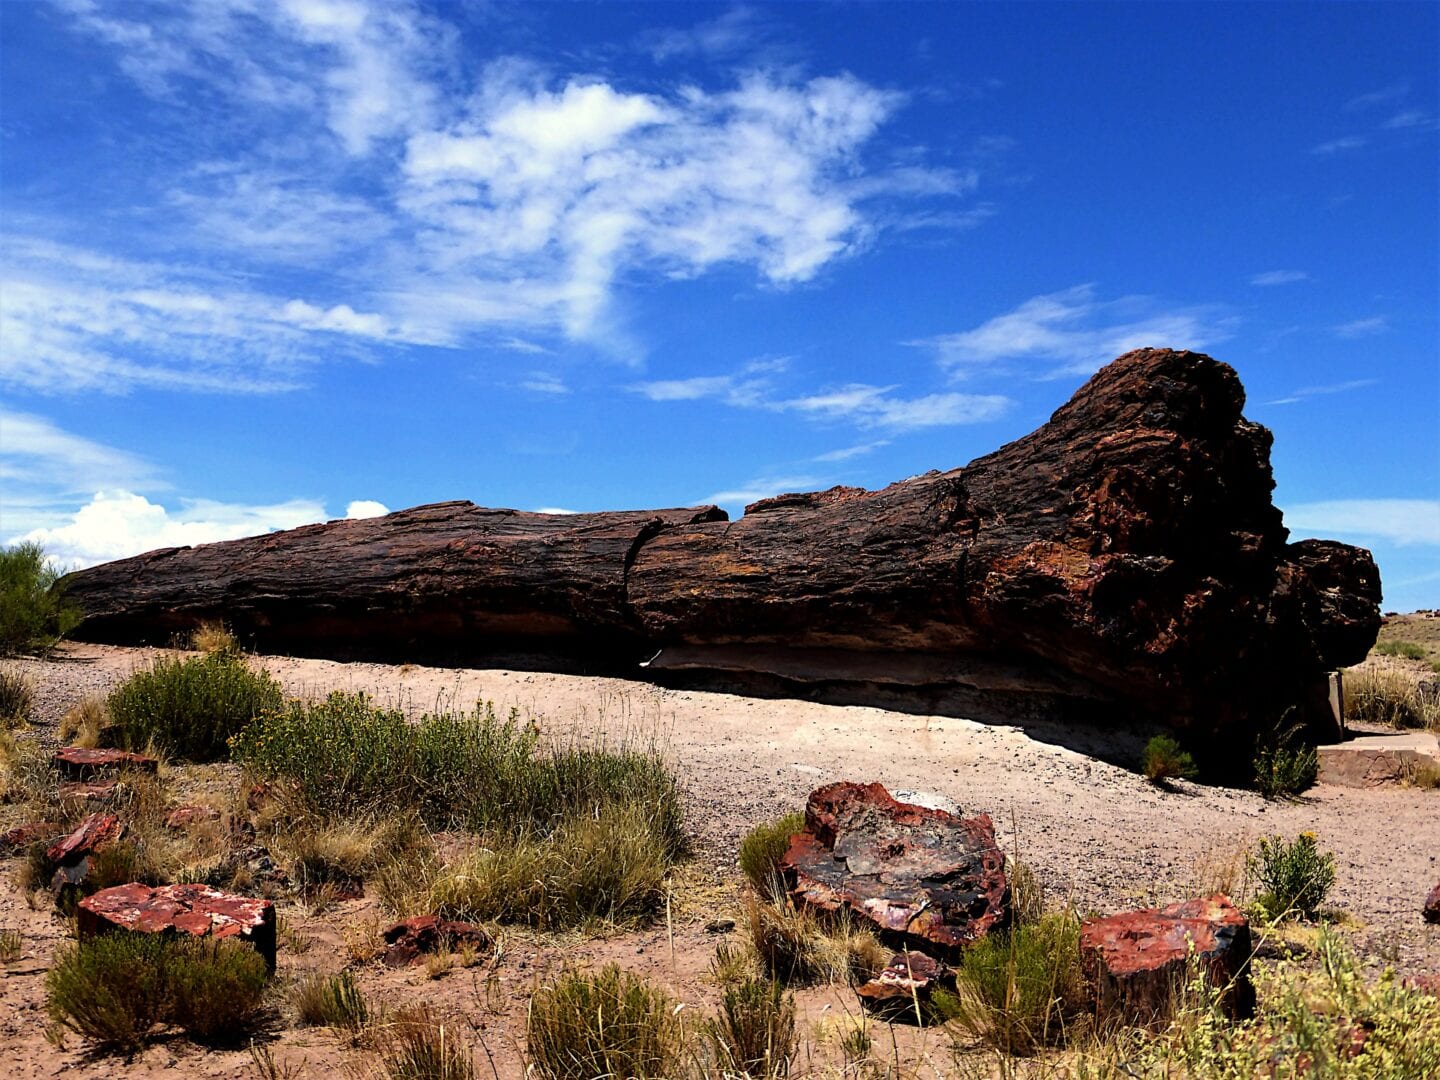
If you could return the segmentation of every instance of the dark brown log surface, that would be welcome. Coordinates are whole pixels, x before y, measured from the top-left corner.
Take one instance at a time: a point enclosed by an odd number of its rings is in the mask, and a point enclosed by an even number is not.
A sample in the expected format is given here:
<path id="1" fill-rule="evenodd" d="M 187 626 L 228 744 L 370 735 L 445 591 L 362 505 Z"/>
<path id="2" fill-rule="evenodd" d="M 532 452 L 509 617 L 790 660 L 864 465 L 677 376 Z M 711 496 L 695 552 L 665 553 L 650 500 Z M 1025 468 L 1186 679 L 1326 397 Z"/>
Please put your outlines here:
<path id="1" fill-rule="evenodd" d="M 632 659 L 666 647 L 682 658 L 675 665 L 724 668 L 929 670 L 922 682 L 969 658 L 1020 666 L 1057 685 L 1085 685 L 1133 710 L 1211 729 L 1275 722 L 1294 704 L 1297 720 L 1322 707 L 1324 672 L 1363 658 L 1379 628 L 1379 576 L 1368 551 L 1324 540 L 1291 544 L 1271 499 L 1270 432 L 1243 419 L 1244 392 L 1232 368 L 1198 353 L 1139 349 L 1105 366 L 1038 430 L 963 468 L 915 477 L 873 492 L 850 488 L 764 499 L 733 523 L 716 508 L 550 516 L 446 502 L 365 521 L 334 522 L 238 541 L 151 553 L 72 574 L 65 584 L 88 616 L 79 635 L 97 640 L 157 642 L 206 618 L 221 618 L 268 648 L 341 655 L 357 642 L 401 660 L 426 643 L 477 656 L 500 645 Z"/>

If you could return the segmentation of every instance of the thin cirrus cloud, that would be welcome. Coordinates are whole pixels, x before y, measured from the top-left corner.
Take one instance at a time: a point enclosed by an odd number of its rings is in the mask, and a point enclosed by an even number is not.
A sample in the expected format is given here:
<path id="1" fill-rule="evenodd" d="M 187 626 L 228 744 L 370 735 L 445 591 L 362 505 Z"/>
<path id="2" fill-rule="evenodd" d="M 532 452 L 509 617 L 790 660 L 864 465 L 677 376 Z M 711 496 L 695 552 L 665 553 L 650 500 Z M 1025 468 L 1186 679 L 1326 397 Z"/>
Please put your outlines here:
<path id="1" fill-rule="evenodd" d="M 1295 536 L 1306 537 L 1336 536 L 1384 541 L 1402 546 L 1419 545 L 1440 545 L 1440 500 L 1395 498 L 1391 499 L 1351 499 L 1316 501 L 1289 505 L 1283 508 L 1285 523 Z"/>
<path id="2" fill-rule="evenodd" d="M 1302 282 L 1310 280 L 1310 276 L 1307 272 L 1298 270 L 1273 270 L 1255 274 L 1250 280 L 1250 284 L 1264 287 L 1277 286 Z"/>
<path id="3" fill-rule="evenodd" d="M 1332 384 L 1302 387 L 1281 398 L 1266 402 L 1270 405 L 1285 405 L 1296 404 L 1313 397 L 1341 394 L 1376 385 L 1379 380 L 1372 378 L 1366 378 Z"/>
<path id="4" fill-rule="evenodd" d="M 1310 152 L 1315 155 L 1322 156 L 1331 156 L 1359 149 L 1367 145 L 1369 140 L 1364 136 L 1351 135 L 1341 137 L 1323 142 L 1312 147 Z"/>
<path id="5" fill-rule="evenodd" d="M 43 390 L 158 385 L 203 390 L 284 389 L 305 383 L 305 365 L 319 354 L 363 354 L 376 341 L 458 347 L 482 332 L 516 344 L 551 335 L 599 345 L 623 359 L 644 351 L 629 338 L 617 301 L 623 279 L 695 277 L 722 265 L 749 267 L 770 288 L 806 283 L 835 261 L 863 250 L 879 229 L 971 219 L 952 205 L 977 185 L 975 171 L 867 162 L 865 152 L 905 99 L 846 74 L 800 79 L 788 67 L 750 71 L 727 90 L 668 84 L 653 92 L 622 90 L 603 77 L 581 72 L 562 77 L 520 57 L 496 59 L 473 80 L 461 80 L 456 27 L 411 3 L 358 0 L 219 0 L 203 6 L 156 2 L 143 10 L 92 0 L 63 0 L 72 28 L 109 46 L 118 66 L 144 91 L 181 111 L 175 167 L 156 170 L 157 196 L 177 210 L 174 226 L 133 239 L 184 252 L 191 263 L 306 275 L 326 297 L 258 297 L 232 282 L 164 267 L 167 290 L 195 301 L 177 324 L 164 323 L 133 296 L 124 267 L 97 268 L 69 292 L 55 276 L 27 283 L 26 301 L 7 313 L 32 362 L 10 368 L 11 380 Z M 758 16 L 744 8 L 655 44 L 670 55 L 738 48 Z M 292 136 L 253 145 L 241 123 L 272 114 Z M 204 335 L 221 340 L 220 356 L 202 355 L 184 339 Z M 119 321 L 140 326 L 134 338 L 111 331 Z M 315 334 L 336 335 L 348 344 L 316 346 Z M 98 311 L 95 335 L 80 331 Z"/>
<path id="6" fill-rule="evenodd" d="M 1389 328 L 1388 320 L 1384 315 L 1359 319 L 1336 325 L 1331 328 L 1335 335 L 1342 338 L 1351 339 L 1373 336 L 1385 333 Z"/>
<path id="7" fill-rule="evenodd" d="M 1199 349 L 1229 337 L 1235 320 L 1217 305 L 1172 306 L 1149 297 L 1131 296 L 1102 301 L 1095 286 L 1087 284 L 1026 300 L 1011 311 L 992 318 L 972 329 L 906 342 L 933 351 L 940 365 L 958 380 L 981 373 L 1022 368 L 1042 379 L 1092 373 L 1105 363 L 1132 349 L 1149 346 Z"/>

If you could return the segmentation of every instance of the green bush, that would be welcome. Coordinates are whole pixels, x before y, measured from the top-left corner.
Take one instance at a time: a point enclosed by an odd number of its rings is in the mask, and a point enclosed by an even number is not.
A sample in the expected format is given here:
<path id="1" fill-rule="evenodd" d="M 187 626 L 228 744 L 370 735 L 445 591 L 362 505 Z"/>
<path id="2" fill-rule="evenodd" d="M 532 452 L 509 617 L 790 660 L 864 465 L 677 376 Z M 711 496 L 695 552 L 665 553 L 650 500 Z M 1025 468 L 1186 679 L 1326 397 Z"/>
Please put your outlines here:
<path id="1" fill-rule="evenodd" d="M 702 1032 L 714 1064 L 724 1076 L 742 1075 L 757 1080 L 778 1080 L 789 1076 L 792 1064 L 798 1057 L 799 1049 L 794 998 L 777 982 L 761 978 L 725 988 L 719 1013 L 705 1022 Z"/>
<path id="2" fill-rule="evenodd" d="M 1084 999 L 1079 952 L 1080 921 L 1072 912 L 1045 915 L 1033 923 L 1016 925 L 1008 931 L 992 932 L 969 946 L 962 956 L 957 979 L 957 995 L 948 1005 L 959 1025 L 972 1036 L 1006 1053 L 1028 1054 L 1044 1046 L 1061 1044 Z"/>
<path id="3" fill-rule="evenodd" d="M 412 723 L 399 710 L 376 707 L 364 693 L 333 693 L 320 703 L 295 701 L 262 716 L 230 740 L 232 757 L 264 776 L 289 780 L 313 810 L 330 816 L 414 808 L 432 829 L 460 827 L 495 834 L 540 838 L 572 819 L 619 805 L 644 806 L 651 831 L 671 859 L 685 850 L 678 790 L 673 776 L 657 753 L 625 745 L 542 749 L 539 735 L 512 714 L 502 721 L 488 704 L 468 713 L 427 715 Z"/>
<path id="4" fill-rule="evenodd" d="M 528 1009 L 526 1027 L 529 1057 L 537 1074 L 545 1080 L 595 1080 L 599 1078 L 626 1078 L 630 1080 L 663 1080 L 679 1073 L 681 1045 L 680 1030 L 674 1003 L 664 991 L 612 964 L 595 973 L 570 972 L 536 991 Z"/>
<path id="5" fill-rule="evenodd" d="M 1179 778 L 1192 779 L 1199 774 L 1192 756 L 1183 750 L 1174 738 L 1165 734 L 1157 734 L 1146 744 L 1141 765 L 1146 776 L 1152 783 L 1160 783 L 1166 780 Z"/>
<path id="6" fill-rule="evenodd" d="M 782 891 L 778 865 L 794 835 L 804 830 L 805 818 L 801 812 L 790 812 L 777 820 L 757 825 L 742 840 L 738 856 L 739 866 L 759 893 L 768 900 L 777 901 Z"/>
<path id="7" fill-rule="evenodd" d="M 1380 642 L 1375 645 L 1374 650 L 1378 655 L 1415 660 L 1424 660 L 1427 655 L 1426 650 L 1421 646 L 1415 643 L 1406 641 L 1393 640 Z"/>
<path id="8" fill-rule="evenodd" d="M 20 652 L 48 650 L 61 638 L 79 625 L 82 617 L 78 607 L 65 601 L 61 591 L 54 587 L 60 575 L 48 565 L 43 549 L 36 543 L 28 542 L 0 549 L 0 655 L 13 655 Z"/>
<path id="9" fill-rule="evenodd" d="M 121 747 L 138 750 L 153 746 L 191 761 L 209 761 L 225 757 L 228 740 L 264 711 L 280 709 L 282 702 L 281 688 L 267 672 L 252 672 L 243 657 L 231 652 L 217 652 L 197 657 L 157 659 L 149 670 L 137 672 L 108 695 L 107 706 L 113 723 L 108 733 Z"/>
<path id="10" fill-rule="evenodd" d="M 20 671 L 3 668 L 0 672 L 0 728 L 8 728 L 21 726 L 27 721 L 34 702 L 34 686 L 31 680 Z"/>
<path id="11" fill-rule="evenodd" d="M 1319 850 L 1315 833 L 1303 832 L 1291 843 L 1278 836 L 1259 840 L 1259 853 L 1248 858 L 1251 872 L 1257 875 L 1262 890 L 1255 901 L 1269 919 L 1280 919 L 1296 915 L 1306 919 L 1314 919 L 1335 881 L 1335 864 L 1333 855 Z"/>
<path id="12" fill-rule="evenodd" d="M 46 979 L 49 1015 L 55 1023 L 99 1045 L 127 1051 L 139 1049 L 158 1026 L 175 1026 L 201 1041 L 236 1036 L 255 1024 L 261 1011 L 267 976 L 265 961 L 252 948 L 240 942 L 173 938 L 148 934 L 111 933 L 59 951 Z"/>
<path id="13" fill-rule="evenodd" d="M 1283 731 L 1278 731 L 1257 741 L 1254 759 L 1254 778 L 1256 789 L 1267 799 L 1294 797 L 1314 785 L 1318 774 L 1318 756 L 1316 750 L 1303 742 L 1298 727 Z"/>

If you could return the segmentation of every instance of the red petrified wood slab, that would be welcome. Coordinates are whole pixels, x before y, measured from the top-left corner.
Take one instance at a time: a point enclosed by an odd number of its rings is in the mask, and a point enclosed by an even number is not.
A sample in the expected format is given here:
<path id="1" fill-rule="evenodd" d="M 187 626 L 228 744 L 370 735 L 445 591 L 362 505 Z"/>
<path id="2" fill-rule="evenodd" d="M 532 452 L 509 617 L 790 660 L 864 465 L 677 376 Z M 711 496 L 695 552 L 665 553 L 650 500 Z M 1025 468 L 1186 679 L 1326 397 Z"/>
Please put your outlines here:
<path id="1" fill-rule="evenodd" d="M 64 826 L 54 822 L 32 822 L 17 826 L 0 835 L 0 856 L 21 850 L 36 842 L 50 840 L 64 832 Z"/>
<path id="2" fill-rule="evenodd" d="M 930 996 L 937 986 L 954 987 L 954 973 L 942 962 L 919 952 L 901 952 L 894 955 L 887 966 L 874 978 L 857 988 L 856 992 L 861 1000 L 862 1006 L 886 1019 L 925 1023 L 931 1019 Z"/>
<path id="3" fill-rule="evenodd" d="M 384 931 L 383 937 L 388 947 L 384 959 L 387 966 L 398 967 L 414 962 L 423 954 L 439 951 L 442 947 L 452 949 L 470 947 L 480 951 L 489 949 L 492 943 L 489 934 L 481 928 L 470 923 L 447 920 L 433 914 L 408 918 L 392 925 Z"/>
<path id="4" fill-rule="evenodd" d="M 184 933 L 199 937 L 234 938 L 253 944 L 273 973 L 276 962 L 276 915 L 270 900 L 232 895 L 202 884 L 184 884 L 155 887 L 134 883 L 103 890 L 79 902 L 77 922 L 78 936 L 82 942 L 102 933 L 120 931 L 143 933 Z"/>
<path id="5" fill-rule="evenodd" d="M 1433 923 L 1440 923 L 1440 883 L 1437 883 L 1427 896 L 1422 912 L 1425 921 Z"/>
<path id="6" fill-rule="evenodd" d="M 76 747 L 65 747 L 57 750 L 52 759 L 52 766 L 64 776 L 76 780 L 86 780 L 124 768 L 155 773 L 158 766 L 158 760 L 152 756 L 116 749 L 99 749 Z"/>
<path id="7" fill-rule="evenodd" d="M 779 865 L 795 904 L 827 914 L 848 912 L 896 946 L 952 956 L 973 940 L 1008 922 L 1010 897 L 1001 854 L 988 815 L 969 818 L 896 801 L 882 785 L 843 782 L 816 789 L 807 802 L 805 831 L 794 836 Z"/>
<path id="8" fill-rule="evenodd" d="M 1080 943 L 1082 963 L 1100 1014 L 1110 1016 L 1118 1014 L 1130 1023 L 1151 1024 L 1169 1017 L 1175 994 L 1192 977 L 1186 966 L 1192 955 L 1211 985 L 1224 989 L 1224 1004 L 1231 1016 L 1246 1017 L 1254 1011 L 1254 993 L 1248 974 L 1252 950 L 1248 921 L 1226 896 L 1217 895 L 1154 909 L 1134 911 L 1086 921 L 1082 926 Z"/>

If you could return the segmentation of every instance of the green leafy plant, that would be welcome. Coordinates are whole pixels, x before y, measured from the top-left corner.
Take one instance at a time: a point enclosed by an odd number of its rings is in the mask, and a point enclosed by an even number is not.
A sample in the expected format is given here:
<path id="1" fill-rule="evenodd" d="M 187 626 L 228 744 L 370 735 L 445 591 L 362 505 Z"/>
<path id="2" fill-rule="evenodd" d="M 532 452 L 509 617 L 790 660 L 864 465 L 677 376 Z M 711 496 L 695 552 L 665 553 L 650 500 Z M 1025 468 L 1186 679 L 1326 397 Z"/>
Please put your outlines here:
<path id="1" fill-rule="evenodd" d="M 1199 774 L 1192 755 L 1182 749 L 1177 740 L 1167 734 L 1156 734 L 1146 745 L 1142 759 L 1142 767 L 1147 779 L 1156 784 L 1172 779 L 1193 779 Z"/>
<path id="2" fill-rule="evenodd" d="M 781 886 L 778 864 L 788 847 L 792 837 L 805 828 L 804 814 L 791 811 L 777 820 L 757 825 L 746 834 L 739 847 L 738 860 L 740 868 L 759 893 L 768 900 L 774 901 L 780 898 Z"/>
<path id="3" fill-rule="evenodd" d="M 724 1075 L 741 1075 L 758 1080 L 775 1080 L 789 1076 L 792 1063 L 798 1058 L 799 1048 L 794 998 L 779 983 L 764 978 L 748 980 L 725 989 L 718 1014 L 705 1022 L 702 1032 L 713 1062 Z"/>
<path id="4" fill-rule="evenodd" d="M 79 608 L 63 598 L 63 590 L 56 585 L 60 575 L 49 563 L 41 546 L 31 541 L 0 549 L 0 655 L 11 655 L 28 651 L 46 652 L 80 623 L 82 617 Z"/>
<path id="5" fill-rule="evenodd" d="M 1377 643 L 1373 649 L 1376 654 L 1383 656 L 1415 660 L 1424 660 L 1427 655 L 1426 650 L 1420 645 L 1412 642 L 1399 640 L 1390 640 Z"/>
<path id="6" fill-rule="evenodd" d="M 1295 916 L 1307 919 L 1314 919 L 1335 881 L 1335 862 L 1332 854 L 1320 851 L 1315 833 L 1303 832 L 1291 843 L 1278 836 L 1260 839 L 1257 853 L 1249 858 L 1250 871 L 1256 875 L 1262 889 L 1255 903 L 1272 920 Z"/>
<path id="7" fill-rule="evenodd" d="M 663 990 L 612 964 L 595 973 L 572 971 L 536 991 L 528 1008 L 526 1026 L 528 1052 L 535 1072 L 545 1080 L 593 1080 L 600 1077 L 623 1077 L 632 1080 L 662 1080 L 676 1075 L 680 1067 L 681 1039 L 675 1004 Z"/>
<path id="8" fill-rule="evenodd" d="M 161 935 L 113 933 L 59 951 L 46 978 L 49 1015 L 56 1024 L 102 1046 L 128 1051 L 139 1049 L 159 1025 L 176 1026 L 201 1041 L 237 1036 L 255 1024 L 260 1014 L 268 975 L 264 960 L 248 945 L 230 940 L 173 939 Z"/>
<path id="9" fill-rule="evenodd" d="M 1278 730 L 1257 741 L 1254 758 L 1254 780 L 1256 788 L 1266 799 L 1288 798 L 1299 794 L 1315 784 L 1318 773 L 1318 756 L 1314 747 L 1304 744 L 1300 728 Z"/>
<path id="10" fill-rule="evenodd" d="M 223 651 L 190 658 L 159 657 L 149 670 L 138 671 L 113 691 L 105 702 L 113 724 L 108 730 L 118 745 L 130 749 L 160 748 L 179 757 L 196 761 L 209 761 L 224 758 L 228 748 L 227 740 L 267 710 L 278 710 L 282 704 L 281 688 L 266 671 L 252 672 L 242 655 Z"/>
<path id="11" fill-rule="evenodd" d="M 1073 912 L 1047 914 L 1035 921 L 988 934 L 969 946 L 960 960 L 956 995 L 947 1005 L 961 1028 L 976 1039 L 1006 1053 L 1029 1054 L 1044 1046 L 1061 1044 L 1084 999 L 1079 950 L 1080 923 Z"/>

